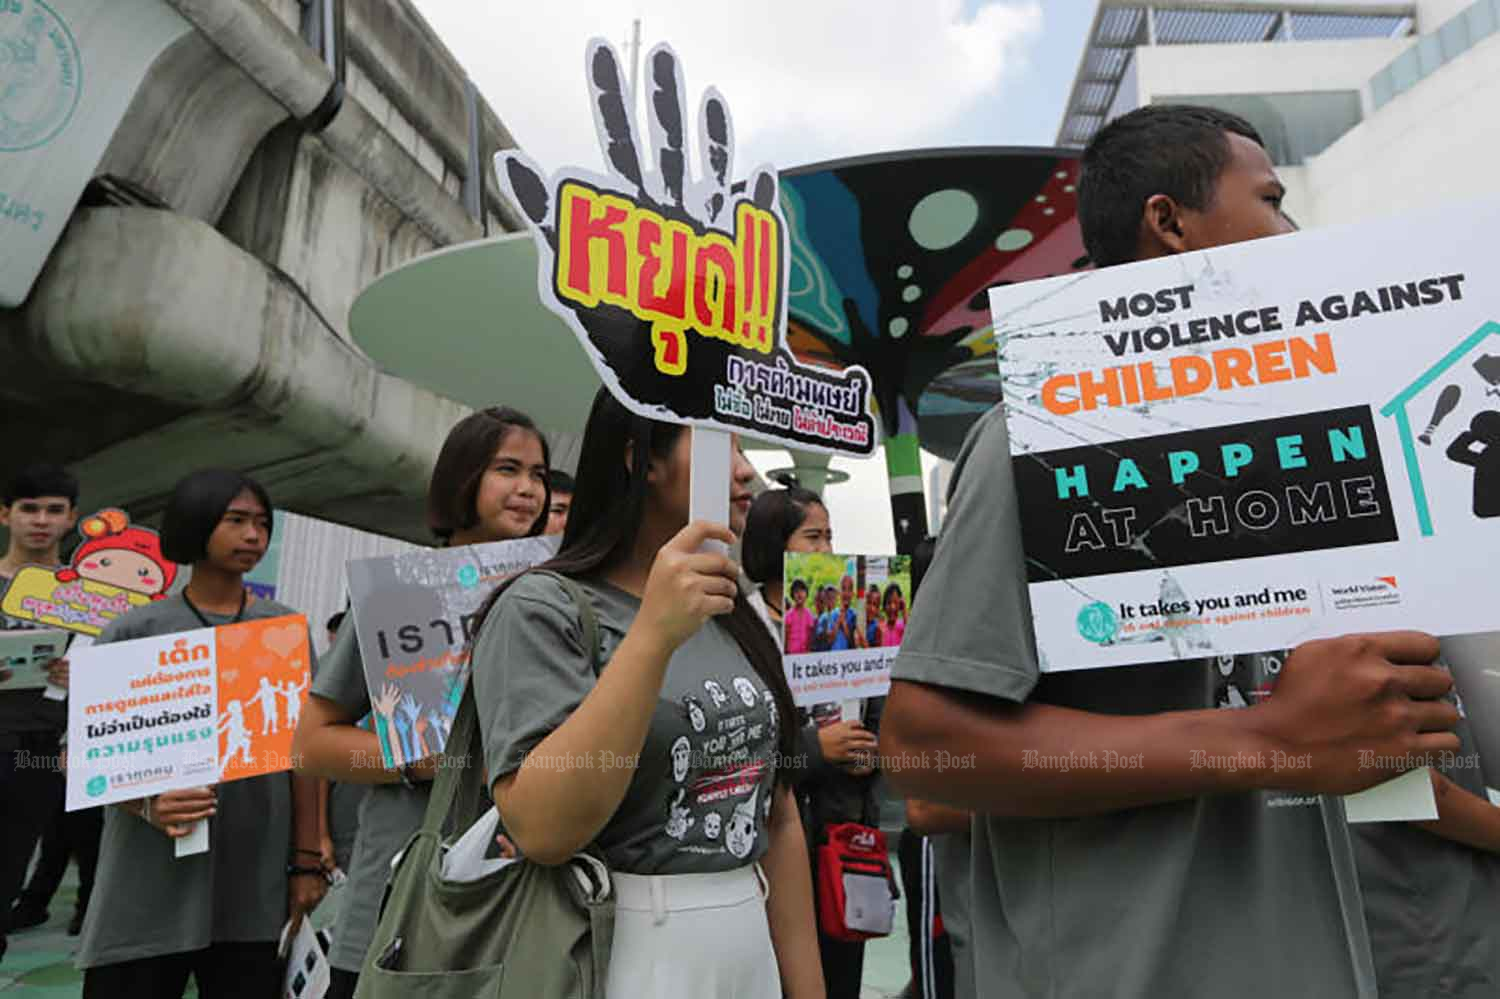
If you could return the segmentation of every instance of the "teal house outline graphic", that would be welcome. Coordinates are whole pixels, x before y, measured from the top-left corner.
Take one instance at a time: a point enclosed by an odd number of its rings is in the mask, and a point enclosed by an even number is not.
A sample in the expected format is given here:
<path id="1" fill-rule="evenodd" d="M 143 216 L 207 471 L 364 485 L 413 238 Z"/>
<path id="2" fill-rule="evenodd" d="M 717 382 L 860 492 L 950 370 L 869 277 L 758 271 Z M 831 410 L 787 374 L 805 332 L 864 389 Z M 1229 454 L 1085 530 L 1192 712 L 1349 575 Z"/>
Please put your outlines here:
<path id="1" fill-rule="evenodd" d="M 1395 418 L 1402 445 L 1404 459 L 1421 532 L 1424 537 L 1433 536 L 1434 530 L 1411 427 L 1406 407 L 1409 402 L 1489 336 L 1500 336 L 1500 323 L 1486 322 L 1380 409 L 1380 415 Z"/>

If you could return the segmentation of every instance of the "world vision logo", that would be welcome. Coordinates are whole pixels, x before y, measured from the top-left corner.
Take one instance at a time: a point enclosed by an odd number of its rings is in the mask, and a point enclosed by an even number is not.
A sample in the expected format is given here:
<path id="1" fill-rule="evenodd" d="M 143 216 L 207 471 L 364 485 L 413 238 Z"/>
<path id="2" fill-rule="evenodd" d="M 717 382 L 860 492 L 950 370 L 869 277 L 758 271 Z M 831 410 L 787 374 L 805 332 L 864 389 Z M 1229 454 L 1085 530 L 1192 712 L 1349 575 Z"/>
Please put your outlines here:
<path id="1" fill-rule="evenodd" d="M 778 216 L 743 200 L 736 205 L 733 236 L 665 216 L 622 195 L 597 190 L 578 180 L 563 182 L 559 194 L 559 233 L 554 280 L 557 296 L 588 309 L 611 304 L 650 324 L 655 366 L 661 373 L 680 377 L 687 369 L 689 332 L 769 355 L 775 346 L 775 322 L 780 309 L 782 227 Z"/>
<path id="2" fill-rule="evenodd" d="M 1351 610 L 1398 605 L 1402 602 L 1396 575 L 1374 577 L 1374 582 L 1332 586 L 1327 587 L 1328 602 L 1334 610 Z"/>

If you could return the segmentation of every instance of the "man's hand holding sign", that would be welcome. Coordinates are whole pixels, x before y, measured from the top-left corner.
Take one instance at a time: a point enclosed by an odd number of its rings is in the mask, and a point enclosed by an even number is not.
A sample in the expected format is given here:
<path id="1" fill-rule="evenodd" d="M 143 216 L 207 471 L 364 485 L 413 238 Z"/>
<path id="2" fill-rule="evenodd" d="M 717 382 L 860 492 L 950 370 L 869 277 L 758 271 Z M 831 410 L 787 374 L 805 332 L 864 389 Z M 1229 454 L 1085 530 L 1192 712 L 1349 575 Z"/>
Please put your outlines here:
<path id="1" fill-rule="evenodd" d="M 1037 817 L 1097 815 L 1232 791 L 1350 794 L 1459 750 L 1458 712 L 1442 699 L 1453 685 L 1433 636 L 1413 631 L 1380 632 L 1302 643 L 1279 665 L 1274 694 L 1236 711 L 1188 710 L 1199 698 L 1179 693 L 1196 679 L 1197 663 L 1159 662 L 1122 679 L 1093 667 L 1289 646 L 1306 627 L 1274 605 L 1277 587 L 1247 586 L 1248 566 L 1284 567 L 1287 551 L 1238 550 L 1248 532 L 1224 527 L 1219 538 L 1192 523 L 1194 512 L 1219 509 L 1187 488 L 1200 480 L 1226 492 L 1252 479 L 1244 467 L 1214 468 L 1188 480 L 1189 452 L 1167 433 L 1148 440 L 1138 426 L 1178 428 L 1225 423 L 1224 410 L 1200 375 L 1214 364 L 1195 353 L 1226 324 L 1253 342 L 1210 380 L 1216 391 L 1250 391 L 1258 382 L 1247 373 L 1257 351 L 1274 377 L 1276 406 L 1299 394 L 1304 409 L 1328 408 L 1328 378 L 1344 379 L 1358 354 L 1351 344 L 1335 366 L 1324 357 L 1342 326 L 1289 360 L 1259 339 L 1265 308 L 1248 320 L 1249 289 L 1275 285 L 1234 266 L 1258 252 L 1262 262 L 1285 256 L 1307 233 L 1269 247 L 1227 245 L 1290 232 L 1271 163 L 1259 144 L 1234 134 L 1212 197 L 1198 210 L 1151 189 L 1123 237 L 1115 256 L 1087 275 L 991 291 L 1010 426 L 986 425 L 959 461 L 969 485 L 954 488 L 937 566 L 991 592 L 991 600 L 1035 619 L 1039 682 L 1016 688 L 1015 702 L 967 696 L 934 684 L 895 683 L 885 735 L 903 758 L 978 756 L 971 768 L 894 767 L 896 784 L 912 793 L 991 815 Z M 1226 612 L 1262 643 L 1225 648 L 1217 631 L 1208 642 L 1188 619 L 1205 604 L 1176 600 L 1192 582 L 1183 564 L 1216 559 L 1241 593 Z M 1259 449 L 1273 476 L 1311 475 L 1316 435 L 1273 432 Z M 1120 373 L 1109 362 L 1138 340 L 1142 350 L 1174 347 L 1179 368 L 1198 388 L 1165 401 L 1166 362 Z M 1295 270 L 1299 282 L 1358 287 L 1361 281 L 1321 275 L 1314 259 L 1357 271 L 1362 261 L 1322 249 Z M 956 622 L 938 625 L 960 661 L 988 662 L 996 652 Z M 1331 462 L 1351 467 L 1376 434 L 1372 428 L 1339 426 Z M 1070 757 L 1141 761 L 1130 768 L 1086 765 L 1034 774 L 1027 761 Z M 1325 548 L 1340 542 L 1333 529 L 1292 513 L 1271 525 L 1286 532 L 1300 525 Z M 1084 710 L 1080 705 L 1128 703 L 1143 692 L 1163 691 L 1152 714 Z M 1152 327 L 1149 312 L 1189 305 L 1199 311 L 1175 327 Z M 1014 537 L 1029 581 L 992 564 Z M 1250 451 L 1242 436 L 1203 452 L 1233 465 Z M 1127 516 L 1154 476 L 1164 498 L 1162 508 Z M 1124 329 L 1075 335 L 1080 313 L 1126 324 Z M 1264 489 L 1239 507 L 1269 522 Z M 1174 561 L 1178 533 L 1203 553 Z M 1317 585 L 1282 587 L 1317 607 Z M 1107 588 L 1138 578 L 1135 600 Z M 1098 544 L 1083 525 L 1084 516 L 1105 527 Z M 1338 452 L 1339 432 L 1360 443 L 1348 453 Z M 1298 356 L 1317 377 L 1295 378 Z M 1096 470 L 1074 455 L 1085 451 L 1101 460 Z M 974 525 L 964 541 L 953 541 L 959 523 Z M 1177 280 L 1195 274 L 1192 299 Z M 1078 360 L 1079 342 L 1089 344 L 1089 365 Z M 1148 441 L 1138 456 L 1126 450 L 1138 439 Z M 1266 637 L 1278 626 L 1291 642 Z M 926 622 L 943 619 L 941 600 Z"/>

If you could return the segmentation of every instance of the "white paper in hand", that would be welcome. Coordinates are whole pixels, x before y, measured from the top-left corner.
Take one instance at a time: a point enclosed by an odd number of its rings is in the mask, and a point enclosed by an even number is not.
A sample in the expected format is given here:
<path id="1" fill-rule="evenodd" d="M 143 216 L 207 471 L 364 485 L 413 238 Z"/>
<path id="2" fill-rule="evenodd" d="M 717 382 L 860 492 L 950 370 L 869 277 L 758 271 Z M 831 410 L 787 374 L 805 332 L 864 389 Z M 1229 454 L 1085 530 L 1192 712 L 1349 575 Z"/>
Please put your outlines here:
<path id="1" fill-rule="evenodd" d="M 277 955 L 287 961 L 281 994 L 284 999 L 324 999 L 331 985 L 331 971 L 323 945 L 308 919 L 303 918 L 295 935 L 290 932 L 290 923 L 283 927 Z"/>
<path id="2" fill-rule="evenodd" d="M 1439 817 L 1429 768 L 1420 768 L 1361 792 L 1343 797 L 1347 821 L 1351 823 L 1401 821 L 1433 821 Z"/>
<path id="3" fill-rule="evenodd" d="M 176 858 L 186 857 L 208 852 L 210 847 L 208 832 L 208 819 L 197 821 L 190 832 L 185 836 L 174 839 L 174 854 Z"/>

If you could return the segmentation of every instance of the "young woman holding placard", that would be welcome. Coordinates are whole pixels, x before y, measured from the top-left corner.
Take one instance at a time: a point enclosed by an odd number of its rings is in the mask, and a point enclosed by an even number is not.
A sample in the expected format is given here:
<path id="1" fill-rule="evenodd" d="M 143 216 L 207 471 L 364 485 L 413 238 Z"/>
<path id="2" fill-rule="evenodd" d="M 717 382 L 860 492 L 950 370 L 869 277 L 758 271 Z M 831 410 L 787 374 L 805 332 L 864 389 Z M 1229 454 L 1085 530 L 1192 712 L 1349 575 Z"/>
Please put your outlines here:
<path id="1" fill-rule="evenodd" d="M 203 999 L 258 999 L 278 993 L 281 985 L 276 943 L 288 916 L 297 920 L 317 906 L 327 887 L 319 862 L 317 782 L 282 772 L 125 802 L 107 808 L 97 879 L 83 928 L 78 964 L 84 971 L 84 999 L 142 996 L 164 999 L 181 996 L 191 974 Z M 96 644 L 118 642 L 297 613 L 279 602 L 254 598 L 242 578 L 263 558 L 271 537 L 273 507 L 265 488 L 246 476 L 227 470 L 202 470 L 177 483 L 162 519 L 161 550 L 172 561 L 192 567 L 191 579 L 180 593 L 131 611 L 108 624 Z M 207 820 L 210 849 L 178 858 L 173 843 Z"/>
<path id="2" fill-rule="evenodd" d="M 598 618 L 599 649 L 586 648 L 580 609 L 555 574 L 529 572 L 502 589 L 484 617 L 472 653 L 473 686 L 494 800 L 521 853 L 537 863 L 558 864 L 592 845 L 612 869 L 617 905 L 607 989 L 610 999 L 740 996 L 752 999 L 822 997 L 805 844 L 785 767 L 795 741 L 784 725 L 794 712 L 775 644 L 738 589 L 736 567 L 727 556 L 702 550 L 708 540 L 732 544 L 749 508 L 753 469 L 737 450 L 733 458 L 729 525 L 688 521 L 691 437 L 684 427 L 637 418 L 601 390 L 587 423 L 574 499 L 558 558 L 542 567 L 575 580 Z"/>
<path id="3" fill-rule="evenodd" d="M 325 655 L 297 733 L 295 750 L 308 773 L 340 781 L 371 785 L 361 813 L 337 934 L 329 957 L 334 976 L 328 999 L 351 999 L 375 928 L 392 859 L 422 822 L 435 774 L 435 757 L 404 763 L 394 770 L 384 767 L 378 734 L 357 725 L 373 709 L 351 614 L 347 614 L 331 648 Z M 544 437 L 527 415 L 506 407 L 492 407 L 473 413 L 449 430 L 430 477 L 427 501 L 428 527 L 447 546 L 473 545 L 541 535 L 549 517 L 549 450 Z"/>
<path id="4" fill-rule="evenodd" d="M 820 725 L 813 710 L 798 708 L 798 757 L 807 763 L 793 774 L 810 852 L 824 839 L 823 828 L 830 823 L 852 821 L 877 826 L 879 807 L 874 791 L 875 778 L 870 756 L 875 752 L 882 699 L 855 700 L 861 716 L 843 718 L 844 705 L 819 705 L 818 716 L 840 715 L 833 723 Z M 832 532 L 827 509 L 818 495 L 800 487 L 763 492 L 756 500 L 748 516 L 743 548 L 745 573 L 758 587 L 753 602 L 765 617 L 765 623 L 777 640 L 781 640 L 783 616 L 775 610 L 782 605 L 784 555 L 788 552 L 832 552 Z M 858 997 L 862 978 L 864 944 L 835 940 L 818 929 L 818 944 L 828 997 Z M 878 624 L 878 610 L 872 619 Z M 838 614 L 836 601 L 831 610 Z"/>

